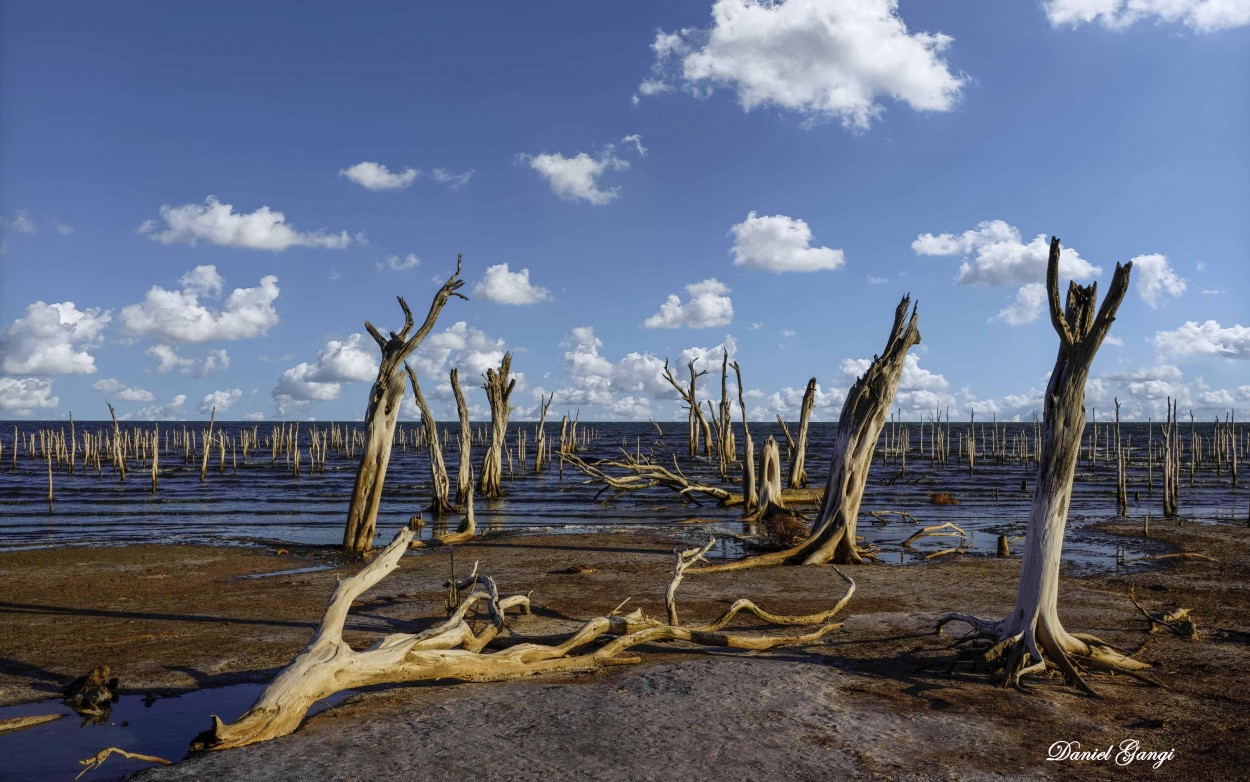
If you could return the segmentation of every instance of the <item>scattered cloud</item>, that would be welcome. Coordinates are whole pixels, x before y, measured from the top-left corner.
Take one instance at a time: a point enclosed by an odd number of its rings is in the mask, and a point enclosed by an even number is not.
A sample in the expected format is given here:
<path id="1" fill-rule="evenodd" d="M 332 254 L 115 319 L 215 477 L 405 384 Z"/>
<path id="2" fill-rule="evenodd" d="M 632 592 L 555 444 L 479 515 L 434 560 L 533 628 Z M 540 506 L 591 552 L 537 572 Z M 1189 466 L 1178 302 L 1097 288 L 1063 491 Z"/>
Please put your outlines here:
<path id="1" fill-rule="evenodd" d="M 670 294 L 658 312 L 645 320 L 643 325 L 647 328 L 678 328 L 682 326 L 693 328 L 706 328 L 727 325 L 733 320 L 733 308 L 728 287 L 713 277 L 685 287 L 691 298 L 684 304 L 677 294 Z"/>
<path id="2" fill-rule="evenodd" d="M 213 265 L 198 267 L 181 278 L 182 289 L 175 292 L 153 285 L 142 302 L 125 307 L 119 315 L 123 328 L 131 336 L 148 336 L 166 343 L 200 343 L 215 340 L 233 340 L 256 337 L 266 333 L 280 320 L 274 303 L 279 294 L 276 276 L 270 275 L 261 278 L 258 287 L 234 289 L 226 298 L 221 309 L 213 309 L 201 303 L 201 297 L 216 297 L 220 295 L 222 282 Z"/>
<path id="3" fill-rule="evenodd" d="M 888 97 L 921 111 L 949 111 L 955 106 L 965 79 L 952 73 L 941 56 L 954 39 L 942 33 L 910 32 L 898 12 L 898 0 L 790 0 L 782 4 L 763 0 L 715 0 L 709 29 L 686 28 L 675 33 L 658 32 L 651 46 L 655 57 L 650 76 L 639 86 L 637 95 L 652 95 L 678 88 L 702 97 L 722 87 L 735 91 L 744 112 L 770 105 L 797 112 L 810 121 L 832 118 L 857 131 L 867 130 L 885 109 L 880 101 Z"/>
<path id="4" fill-rule="evenodd" d="M 303 403 L 338 399 L 342 382 L 370 382 L 376 379 L 379 362 L 372 352 L 374 345 L 357 332 L 343 339 L 331 339 L 326 341 L 314 362 L 302 362 L 284 371 L 272 393 L 272 397 L 280 413 L 285 414 L 303 412 Z"/>
<path id="5" fill-rule="evenodd" d="M 889 282 L 889 277 L 879 277 L 881 276 L 867 275 L 867 282 L 872 285 L 877 285 L 884 284 Z"/>
<path id="6" fill-rule="evenodd" d="M 251 213 L 235 213 L 232 205 L 221 203 L 216 196 L 209 195 L 203 204 L 186 204 L 179 206 L 162 205 L 159 211 L 166 227 L 161 231 L 154 220 L 145 221 L 139 228 L 138 232 L 164 244 L 182 243 L 195 245 L 201 240 L 217 245 L 239 248 L 268 250 L 278 252 L 293 246 L 335 249 L 346 248 L 352 240 L 345 231 L 334 234 L 320 230 L 310 233 L 301 233 L 286 223 L 284 214 L 264 206 Z"/>
<path id="7" fill-rule="evenodd" d="M 958 284 L 1021 285 L 1044 281 L 1050 243 L 1044 234 L 1039 234 L 1028 244 L 1023 243 L 1018 229 L 1001 220 L 980 221 L 977 227 L 959 234 L 922 234 L 911 245 L 916 254 L 928 256 L 965 256 L 955 280 Z M 1102 270 L 1083 259 L 1072 247 L 1061 247 L 1059 274 L 1062 279 L 1086 280 L 1100 274 Z M 970 262 L 966 256 L 973 254 L 975 258 Z"/>
<path id="8" fill-rule="evenodd" d="M 201 358 L 182 357 L 175 347 L 163 344 L 158 344 L 146 349 L 145 354 L 157 360 L 156 372 L 166 374 L 176 370 L 184 375 L 195 377 L 204 377 L 224 371 L 230 367 L 230 359 L 226 349 L 211 349 Z"/>
<path id="9" fill-rule="evenodd" d="M 25 315 L 12 323 L 0 337 L 0 350 L 3 354 L 2 366 L 5 373 L 16 375 L 45 375 L 92 374 L 96 372 L 95 359 L 88 350 L 102 342 L 101 336 L 112 318 L 110 313 L 96 308 L 79 310 L 73 302 L 47 303 L 39 301 L 27 306 Z"/>
<path id="10" fill-rule="evenodd" d="M 395 271 L 403 271 L 415 268 L 419 266 L 421 262 L 419 257 L 414 253 L 409 253 L 402 258 L 397 255 L 386 256 L 383 262 L 379 262 L 377 265 L 378 269 L 389 268 Z"/>
<path id="11" fill-rule="evenodd" d="M 1047 307 L 1046 288 L 1043 283 L 1030 283 L 1018 289 L 1012 302 L 989 320 L 1005 322 L 1009 325 L 1022 325 L 1036 321 Z"/>
<path id="12" fill-rule="evenodd" d="M 0 410 L 22 416 L 30 416 L 34 411 L 56 408 L 59 404 L 59 397 L 52 396 L 53 381 L 46 378 L 24 378 L 0 377 Z"/>
<path id="13" fill-rule="evenodd" d="M 151 405 L 119 416 L 122 420 L 152 421 L 163 420 L 184 420 L 186 416 L 185 406 L 187 399 L 187 394 L 176 394 L 168 403 Z"/>
<path id="14" fill-rule="evenodd" d="M 1157 309 L 1163 297 L 1178 297 L 1186 291 L 1188 281 L 1177 276 L 1174 270 L 1169 264 L 1166 256 L 1159 253 L 1132 257 L 1133 275 L 1136 283 L 1135 287 L 1142 299 L 1152 308 Z"/>
<path id="15" fill-rule="evenodd" d="M 1234 359 L 1250 359 L 1250 327 L 1237 324 L 1227 327 L 1214 320 L 1208 320 L 1201 324 L 1189 320 L 1174 331 L 1158 331 L 1152 340 L 1160 355 L 1169 357 L 1215 356 Z"/>
<path id="16" fill-rule="evenodd" d="M 419 170 L 409 167 L 400 172 L 391 172 L 387 166 L 376 162 L 365 161 L 339 171 L 339 176 L 344 177 L 372 191 L 402 190 L 410 187 L 419 175 Z"/>
<path id="17" fill-rule="evenodd" d="M 843 250 L 824 247 L 811 247 L 812 233 L 806 221 L 782 215 L 760 216 L 751 210 L 743 222 L 734 225 L 730 231 L 735 240 L 733 245 L 734 265 L 775 272 L 809 272 L 838 269 L 845 263 Z"/>
<path id="18" fill-rule="evenodd" d="M 105 394 L 115 400 L 127 402 L 139 402 L 146 403 L 155 401 L 155 395 L 147 389 L 127 386 L 116 378 L 104 378 L 92 383 L 91 387 L 95 390 Z"/>
<path id="19" fill-rule="evenodd" d="M 437 182 L 446 184 L 453 189 L 458 189 L 468 184 L 475 173 L 475 169 L 469 169 L 460 173 L 456 173 L 446 169 L 440 168 L 435 168 L 432 173 L 433 179 Z"/>
<path id="20" fill-rule="evenodd" d="M 483 279 L 474 285 L 473 291 L 475 295 L 497 303 L 520 305 L 527 305 L 552 299 L 550 290 L 531 284 L 529 277 L 529 268 L 524 268 L 517 272 L 510 272 L 507 262 L 490 266 L 486 269 Z"/>
<path id="21" fill-rule="evenodd" d="M 236 389 L 217 390 L 206 395 L 197 409 L 200 413 L 209 414 L 215 409 L 217 413 L 222 413 L 230 409 L 242 396 L 242 390 Z"/>
<path id="22" fill-rule="evenodd" d="M 619 187 L 601 188 L 598 180 L 606 171 L 626 171 L 631 165 L 616 154 L 616 144 L 607 144 L 596 157 L 581 151 L 572 157 L 566 157 L 560 153 L 545 153 L 534 155 L 523 154 L 518 157 L 519 161 L 526 163 L 545 178 L 556 195 L 567 201 L 584 201 L 596 205 L 604 205 L 619 197 Z M 640 135 L 634 134 L 623 138 L 622 142 L 633 146 L 640 156 L 645 154 Z"/>
<path id="23" fill-rule="evenodd" d="M 1198 33 L 1209 33 L 1250 24 L 1250 4 L 1244 0 L 1047 0 L 1042 4 L 1049 20 L 1053 26 L 1095 24 L 1114 30 L 1123 30 L 1141 21 L 1151 20 L 1158 24 L 1181 24 Z"/>
<path id="24" fill-rule="evenodd" d="M 30 218 L 28 210 L 24 209 L 20 209 L 15 212 L 13 217 L 6 220 L 0 219 L 0 228 L 14 231 L 19 233 L 32 234 L 38 232 L 38 227 L 34 220 Z"/>

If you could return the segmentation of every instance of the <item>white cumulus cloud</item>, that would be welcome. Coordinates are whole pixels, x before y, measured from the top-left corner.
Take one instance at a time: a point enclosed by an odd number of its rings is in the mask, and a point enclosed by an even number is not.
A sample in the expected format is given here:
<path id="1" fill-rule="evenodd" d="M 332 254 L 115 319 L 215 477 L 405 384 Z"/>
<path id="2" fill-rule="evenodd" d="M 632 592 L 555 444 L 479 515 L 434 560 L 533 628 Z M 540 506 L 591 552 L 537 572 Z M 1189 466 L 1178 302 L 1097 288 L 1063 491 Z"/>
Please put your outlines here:
<path id="1" fill-rule="evenodd" d="M 1250 359 L 1250 327 L 1237 324 L 1225 327 L 1215 320 L 1208 320 L 1201 324 L 1189 320 L 1176 330 L 1157 332 L 1153 340 L 1156 348 L 1161 355 L 1175 357 L 1199 356 L 1203 355 L 1237 359 Z"/>
<path id="2" fill-rule="evenodd" d="M 596 205 L 607 204 L 619 196 L 619 187 L 601 188 L 599 178 L 607 171 L 621 171 L 629 169 L 630 163 L 617 155 L 615 144 L 607 144 L 596 157 L 581 151 L 572 157 L 567 157 L 560 153 L 522 154 L 517 159 L 526 163 L 546 179 L 556 195 L 563 199 L 571 201 L 584 201 Z M 646 155 L 640 135 L 634 134 L 623 138 L 622 143 L 632 146 L 640 156 Z"/>
<path id="3" fill-rule="evenodd" d="M 128 386 L 115 378 L 104 378 L 93 383 L 91 387 L 95 390 L 105 394 L 114 399 L 127 402 L 155 402 L 155 396 L 151 391 L 141 388 Z"/>
<path id="4" fill-rule="evenodd" d="M 1044 234 L 1040 234 L 1027 244 L 1023 242 L 1018 229 L 1001 220 L 981 221 L 976 228 L 957 234 L 922 234 L 911 245 L 916 254 L 930 256 L 965 256 L 955 280 L 959 284 L 1019 285 L 1044 281 L 1050 242 Z M 1061 279 L 1085 280 L 1101 273 L 1101 269 L 1081 258 L 1076 250 L 1070 247 L 1061 247 L 1059 273 Z M 968 255 L 975 255 L 969 262 Z"/>
<path id="5" fill-rule="evenodd" d="M 256 337 L 266 333 L 280 320 L 274 303 L 279 294 L 276 275 L 262 277 L 257 288 L 235 288 L 226 298 L 220 310 L 201 304 L 201 297 L 220 294 L 221 280 L 213 266 L 200 266 L 181 279 L 182 289 L 173 292 L 155 285 L 149 290 L 142 302 L 124 307 L 119 317 L 124 329 L 131 336 L 147 336 L 165 342 L 182 342 L 199 343 L 215 340 L 233 340 Z M 214 281 L 216 286 L 205 286 Z"/>
<path id="6" fill-rule="evenodd" d="M 1135 256 L 1131 260 L 1136 290 L 1142 298 L 1151 307 L 1157 309 L 1163 298 L 1180 296 L 1187 290 L 1187 281 L 1179 277 L 1169 264 L 1166 256 L 1159 254 Z"/>
<path id="7" fill-rule="evenodd" d="M 379 269 L 385 268 L 389 268 L 395 271 L 403 271 L 415 268 L 419 266 L 421 262 L 419 257 L 414 253 L 409 253 L 403 258 L 397 255 L 386 256 L 383 262 L 377 265 Z"/>
<path id="8" fill-rule="evenodd" d="M 22 416 L 30 415 L 37 410 L 57 408 L 60 398 L 52 395 L 52 380 L 44 378 L 22 378 L 0 377 L 0 410 Z"/>
<path id="9" fill-rule="evenodd" d="M 0 350 L 3 354 L 3 372 L 15 375 L 41 375 L 92 374 L 96 372 L 95 359 L 87 350 L 101 342 L 101 335 L 111 320 L 110 312 L 95 308 L 79 310 L 73 302 L 46 303 L 39 301 L 27 306 L 25 315 L 12 323 L 0 338 Z"/>
<path id="10" fill-rule="evenodd" d="M 530 281 L 528 268 L 524 268 L 517 272 L 511 272 L 507 263 L 488 266 L 482 280 L 475 284 L 473 293 L 493 302 L 517 305 L 533 304 L 551 299 L 551 293 L 548 289 L 534 285 Z"/>
<path id="11" fill-rule="evenodd" d="M 391 172 L 387 166 L 376 162 L 365 161 L 340 170 L 338 174 L 370 190 L 377 191 L 406 189 L 411 186 L 419 174 L 419 170 L 409 167 L 400 172 Z"/>
<path id="12" fill-rule="evenodd" d="M 921 111 L 948 111 L 954 107 L 965 79 L 952 73 L 941 56 L 954 39 L 942 33 L 910 32 L 898 12 L 898 0 L 789 0 L 783 3 L 766 0 L 716 0 L 712 9 L 712 25 L 706 29 L 687 28 L 675 33 L 659 32 L 651 46 L 656 58 L 650 76 L 639 87 L 638 94 L 653 95 L 677 86 L 700 96 L 722 87 L 734 90 L 744 111 L 771 105 L 794 111 L 810 119 L 830 117 L 855 130 L 866 130 L 883 111 L 882 99 L 891 99 Z"/>
<path id="13" fill-rule="evenodd" d="M 213 391 L 205 396 L 197 409 L 200 413 L 209 414 L 215 408 L 217 413 L 222 413 L 230 409 L 241 397 L 243 392 L 238 388 Z"/>
<path id="14" fill-rule="evenodd" d="M 230 367 L 229 353 L 224 349 L 218 348 L 208 350 L 202 358 L 183 357 L 177 349 L 170 345 L 158 344 L 146 349 L 145 354 L 157 360 L 156 372 L 163 374 L 169 373 L 176 370 L 182 374 L 194 377 L 204 377 L 224 371 Z"/>
<path id="15" fill-rule="evenodd" d="M 1198 33 L 1209 33 L 1250 24 L 1250 0 L 1046 0 L 1043 5 L 1051 25 L 1059 26 L 1063 25 L 1098 24 L 1114 30 L 1122 30 L 1140 21 L 1152 20 L 1158 23 L 1182 24 Z"/>
<path id="16" fill-rule="evenodd" d="M 728 295 L 731 289 L 713 277 L 700 282 L 687 285 L 686 289 L 690 297 L 684 304 L 678 294 L 670 294 L 657 313 L 647 318 L 643 325 L 648 328 L 678 328 L 682 326 L 693 328 L 705 328 L 727 325 L 732 321 L 733 313 L 732 299 Z"/>
<path id="17" fill-rule="evenodd" d="M 232 205 L 219 202 L 216 196 L 209 195 L 203 204 L 186 204 L 179 206 L 161 205 L 160 214 L 165 225 L 162 231 L 154 220 L 143 222 L 138 232 L 164 244 L 182 243 L 196 245 L 201 239 L 217 245 L 239 248 L 281 251 L 293 246 L 336 249 L 346 248 L 352 241 L 345 230 L 335 234 L 320 230 L 309 233 L 299 232 L 286 223 L 284 213 L 263 206 L 251 213 L 236 213 Z"/>
<path id="18" fill-rule="evenodd" d="M 826 247 L 812 247 L 812 231 L 804 220 L 781 215 L 759 216 L 751 210 L 743 222 L 732 225 L 734 265 L 776 272 L 808 272 L 837 269 L 844 264 L 843 250 Z"/>
<path id="19" fill-rule="evenodd" d="M 271 395 L 280 412 L 286 414 L 302 412 L 308 402 L 333 400 L 339 397 L 344 382 L 370 382 L 376 379 L 378 367 L 374 343 L 357 332 L 343 339 L 331 339 L 326 341 L 313 362 L 302 362 L 284 371 Z"/>
<path id="20" fill-rule="evenodd" d="M 1004 322 L 1010 325 L 1021 325 L 1033 322 L 1038 319 L 1047 306 L 1046 286 L 1041 283 L 1030 283 L 1018 289 L 1012 302 L 995 316 L 990 318 L 991 322 L 996 320 Z"/>

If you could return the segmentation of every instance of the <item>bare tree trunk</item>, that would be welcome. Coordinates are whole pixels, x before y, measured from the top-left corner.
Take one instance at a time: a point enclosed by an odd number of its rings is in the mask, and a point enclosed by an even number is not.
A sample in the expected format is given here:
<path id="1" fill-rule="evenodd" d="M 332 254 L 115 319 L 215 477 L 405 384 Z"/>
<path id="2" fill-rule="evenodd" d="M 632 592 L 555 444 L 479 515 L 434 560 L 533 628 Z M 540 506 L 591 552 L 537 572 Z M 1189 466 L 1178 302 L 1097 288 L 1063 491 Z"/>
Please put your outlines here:
<path id="1" fill-rule="evenodd" d="M 1120 428 L 1120 408 L 1121 404 L 1116 397 L 1114 401 L 1115 411 L 1115 433 L 1117 468 L 1117 483 L 1116 498 L 1118 515 L 1125 518 L 1128 514 L 1126 478 L 1126 467 Z"/>
<path id="2" fill-rule="evenodd" d="M 405 361 L 404 367 L 409 377 L 425 434 L 429 453 L 432 482 L 432 500 L 429 510 L 434 516 L 441 516 L 455 509 L 450 500 L 450 482 L 444 461 L 440 445 L 437 426 L 432 412 L 420 388 L 416 374 Z"/>
<path id="3" fill-rule="evenodd" d="M 536 445 L 535 464 L 534 471 L 536 474 L 542 471 L 547 455 L 545 432 L 545 423 L 549 408 L 554 398 L 554 391 L 545 402 L 540 398 L 540 421 L 536 430 Z"/>
<path id="4" fill-rule="evenodd" d="M 376 520 L 392 446 L 397 418 L 406 385 L 401 369 L 404 361 L 421 343 L 433 327 L 442 308 L 451 297 L 468 298 L 457 292 L 464 282 L 460 277 L 461 259 L 458 255 L 456 271 L 435 295 L 425 320 L 415 333 L 408 336 L 414 324 L 412 313 L 402 297 L 398 299 L 405 316 L 405 324 L 399 333 L 391 332 L 389 339 L 384 338 L 370 322 L 365 321 L 365 327 L 378 345 L 382 355 L 377 378 L 371 389 L 369 401 L 364 420 L 364 442 L 345 527 L 343 545 L 344 551 L 361 556 L 371 549 L 375 534 Z"/>
<path id="5" fill-rule="evenodd" d="M 697 399 L 696 388 L 697 377 L 707 374 L 707 370 L 696 373 L 694 367 L 694 359 L 687 364 L 690 375 L 689 388 L 683 387 L 674 376 L 666 360 L 664 367 L 664 377 L 677 392 L 686 404 L 689 412 L 688 416 L 689 440 L 689 454 L 692 458 L 698 454 L 699 438 L 701 433 L 705 433 L 705 450 L 710 454 L 710 443 L 706 442 L 710 435 L 710 428 L 703 416 Z"/>
<path id="6" fill-rule="evenodd" d="M 769 436 L 766 440 L 761 450 L 761 472 L 760 477 L 759 506 L 761 514 L 765 515 L 777 509 L 785 509 L 785 505 L 782 499 L 782 492 L 779 448 L 777 443 L 773 437 Z"/>
<path id="7" fill-rule="evenodd" d="M 458 369 L 453 367 L 450 371 L 450 382 L 457 405 L 459 424 L 459 457 L 457 481 L 456 504 L 462 506 L 468 502 L 472 492 L 472 475 L 470 458 L 471 454 L 472 434 L 469 413 L 458 379 Z"/>
<path id="8" fill-rule="evenodd" d="M 502 496 L 501 486 L 502 474 L 501 468 L 503 448 L 505 444 L 508 419 L 510 411 L 509 398 L 515 386 L 515 379 L 509 379 L 511 360 L 511 352 L 504 354 L 499 370 L 488 369 L 485 378 L 484 388 L 490 405 L 492 426 L 490 443 L 484 456 L 478 490 L 484 497 L 493 498 Z"/>
<path id="9" fill-rule="evenodd" d="M 1086 382 L 1095 354 L 1109 331 L 1119 305 L 1128 289 L 1131 263 L 1116 268 L 1108 293 L 1096 315 L 1097 284 L 1085 287 L 1070 283 L 1065 309 L 1061 309 L 1058 289 L 1059 239 L 1052 238 L 1046 281 L 1051 322 L 1061 340 L 1058 354 L 1044 397 L 1044 412 L 1038 471 L 1028 526 L 1016 604 L 1010 616 L 996 622 L 954 613 L 940 620 L 939 627 L 949 621 L 968 622 L 993 645 L 986 654 L 986 661 L 1004 665 L 1007 682 L 1018 685 L 1024 675 L 1045 672 L 1048 661 L 1062 670 L 1071 682 L 1092 693 L 1068 657 L 1076 655 L 1089 667 L 1133 672 L 1149 667 L 1124 656 L 1093 636 L 1068 634 L 1057 616 L 1060 559 L 1075 470 L 1079 459 L 1085 423 L 1084 395 Z"/>
<path id="10" fill-rule="evenodd" d="M 759 499 L 757 493 L 753 445 L 747 420 L 747 411 L 744 400 L 741 376 L 739 364 L 735 361 L 733 365 L 736 374 L 738 389 L 738 398 L 743 425 L 744 439 L 743 471 L 744 515 L 751 515 L 759 505 Z"/>
<path id="11" fill-rule="evenodd" d="M 807 488 L 808 478 L 804 465 L 810 415 L 814 402 L 817 381 L 814 376 L 808 382 L 801 405 L 799 431 L 797 441 L 793 447 L 793 453 L 787 487 L 794 489 Z"/>
<path id="12" fill-rule="evenodd" d="M 718 444 L 722 477 L 727 477 L 729 463 L 736 461 L 736 445 L 732 427 L 732 410 L 727 390 L 727 381 L 729 362 L 727 351 L 723 353 L 721 390 L 722 394 L 719 410 L 718 427 Z"/>
<path id="13" fill-rule="evenodd" d="M 830 461 L 831 470 L 819 511 L 808 538 L 796 546 L 743 559 L 701 568 L 698 572 L 739 569 L 785 563 L 795 564 L 858 563 L 863 561 L 856 547 L 857 518 L 876 443 L 892 407 L 908 349 L 920 341 L 917 311 L 913 308 L 909 319 L 910 296 L 904 296 L 897 308 L 885 350 L 850 388 L 839 421 L 839 426 Z"/>

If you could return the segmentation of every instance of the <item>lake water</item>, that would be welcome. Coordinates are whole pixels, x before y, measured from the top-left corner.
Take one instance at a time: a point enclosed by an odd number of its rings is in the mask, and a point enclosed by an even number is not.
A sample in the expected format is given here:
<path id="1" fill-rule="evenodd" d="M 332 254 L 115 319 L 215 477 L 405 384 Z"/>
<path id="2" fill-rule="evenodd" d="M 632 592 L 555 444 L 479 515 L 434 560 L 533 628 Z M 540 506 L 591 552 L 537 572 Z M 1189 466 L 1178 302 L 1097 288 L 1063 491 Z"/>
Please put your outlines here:
<path id="1" fill-rule="evenodd" d="M 359 424 L 302 423 L 299 432 L 303 460 L 297 476 L 292 459 L 265 446 L 253 449 L 246 460 L 230 445 L 223 456 L 213 447 L 204 481 L 200 480 L 202 454 L 172 447 L 160 453 L 158 491 L 152 492 L 149 471 L 137 459 L 130 461 L 125 482 L 105 458 L 99 471 L 80 462 L 72 475 L 68 463 L 52 462 L 54 502 L 48 503 L 48 464 L 38 445 L 38 432 L 71 434 L 68 422 L 11 422 L 0 426 L 0 550 L 72 544 L 104 545 L 152 542 L 225 544 L 255 542 L 334 545 L 340 542 L 358 457 L 330 451 L 323 470 L 308 474 L 308 447 L 312 434 L 333 426 L 359 430 Z M 1023 535 L 1037 466 L 1017 453 L 1022 442 L 1032 449 L 1033 423 L 997 424 L 997 440 L 1007 443 L 1002 460 L 986 454 L 996 437 L 991 424 L 975 426 L 978 460 L 972 475 L 959 454 L 970 429 L 968 423 L 950 423 L 950 457 L 946 464 L 932 462 L 932 428 L 913 422 L 907 424 L 906 464 L 902 464 L 902 424 L 886 424 L 862 505 L 859 531 L 888 564 L 915 561 L 925 553 L 954 546 L 958 539 L 930 538 L 909 551 L 900 544 L 918 528 L 915 522 L 894 512 L 905 512 L 923 526 L 951 521 L 971 534 L 964 550 L 992 553 L 998 534 Z M 519 422 L 508 428 L 512 464 L 503 461 L 503 499 L 477 501 L 476 519 L 483 532 L 534 530 L 565 532 L 627 528 L 676 527 L 694 539 L 748 533 L 738 508 L 723 508 L 711 500 L 690 501 L 663 487 L 611 497 L 570 465 L 551 464 L 538 475 L 532 470 L 534 422 Z M 1084 530 L 1085 522 L 1115 516 L 1115 463 L 1105 454 L 1108 426 L 1100 422 L 1094 461 L 1083 457 L 1076 479 L 1065 558 L 1087 565 L 1113 567 L 1119 540 Z M 685 421 L 653 423 L 582 423 L 578 431 L 591 437 L 577 453 L 582 459 L 620 458 L 622 448 L 670 465 L 675 454 L 685 475 L 720 485 L 718 463 L 688 456 Z M 1185 520 L 1245 519 L 1250 498 L 1244 469 L 1236 487 L 1227 464 L 1216 465 L 1209 451 L 1216 426 L 1198 423 L 1193 430 L 1203 450 L 1190 481 L 1190 425 L 1180 426 L 1183 442 L 1180 509 Z M 418 424 L 403 423 L 392 455 L 378 526 L 380 543 L 429 504 L 431 483 L 426 448 L 414 446 Z M 1157 424 L 1148 436 L 1147 424 L 1124 424 L 1120 433 L 1133 455 L 1128 480 L 1130 517 L 1162 523 L 1161 464 L 1146 465 L 1146 439 L 1161 443 Z M 805 466 L 812 486 L 823 487 L 836 424 L 812 423 Z M 244 431 L 273 440 L 276 425 L 229 422 L 214 426 L 232 442 Z M 786 441 L 776 423 L 750 425 L 757 447 L 770 434 L 781 443 L 784 476 L 788 470 Z M 161 439 L 194 431 L 201 442 L 207 422 L 160 423 Z M 452 437 L 444 456 L 454 482 L 457 458 L 455 423 L 439 426 Z M 112 434 L 112 422 L 75 422 L 74 434 Z M 528 462 L 523 468 L 515 445 L 518 428 L 528 435 Z M 934 505 L 930 496 L 940 491 L 956 496 L 958 505 Z M 477 467 L 486 447 L 475 441 L 470 461 Z M 1248 432 L 1239 424 L 1233 434 L 1244 449 Z M 122 431 L 153 431 L 150 424 L 122 426 Z M 559 436 L 559 423 L 548 422 L 547 434 Z M 711 519 L 709 524 L 678 524 L 691 518 Z M 440 530 L 431 523 L 420 534 L 426 538 Z M 36 453 L 29 453 L 29 436 L 36 438 Z"/>

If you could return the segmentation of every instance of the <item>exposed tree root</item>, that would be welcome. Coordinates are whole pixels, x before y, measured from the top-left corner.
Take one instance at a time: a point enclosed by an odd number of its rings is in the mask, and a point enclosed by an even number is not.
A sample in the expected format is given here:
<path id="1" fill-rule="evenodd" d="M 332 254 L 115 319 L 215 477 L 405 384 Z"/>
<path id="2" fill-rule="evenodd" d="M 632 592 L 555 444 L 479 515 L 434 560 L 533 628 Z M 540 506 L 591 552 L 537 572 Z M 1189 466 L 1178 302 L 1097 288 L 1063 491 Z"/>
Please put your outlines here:
<path id="1" fill-rule="evenodd" d="M 1000 675 L 1003 685 L 1023 690 L 1025 677 L 1057 670 L 1062 673 L 1067 683 L 1092 696 L 1099 696 L 1086 681 L 1087 669 L 1123 674 L 1155 686 L 1164 686 L 1161 682 L 1143 672 L 1152 668 L 1147 664 L 1133 659 L 1124 651 L 1092 635 L 1080 633 L 1070 634 L 1055 622 L 1056 629 L 1047 631 L 1048 624 L 1039 616 L 1027 629 L 1019 629 L 1004 620 L 991 620 L 964 614 L 952 613 L 944 616 L 937 622 L 936 631 L 940 634 L 946 623 L 957 622 L 968 624 L 972 629 L 968 634 L 956 640 L 956 645 L 970 644 L 965 659 Z"/>
<path id="2" fill-rule="evenodd" d="M 493 579 L 475 574 L 457 585 L 460 604 L 445 622 L 419 633 L 387 635 L 365 651 L 354 651 L 342 638 L 343 626 L 352 602 L 396 568 L 414 533 L 405 526 L 383 552 L 358 573 L 340 582 L 309 645 L 275 678 L 248 712 L 229 725 L 214 716 L 211 728 L 192 741 L 191 751 L 240 747 L 294 732 L 312 704 L 338 691 L 371 685 L 444 679 L 481 682 L 515 679 L 551 672 L 582 672 L 637 660 L 622 656 L 633 647 L 659 641 L 685 641 L 703 646 L 758 650 L 814 642 L 841 626 L 828 621 L 846 605 L 854 591 L 854 581 L 838 572 L 850 586 L 845 596 L 828 612 L 802 616 L 773 615 L 748 600 L 738 600 L 714 623 L 686 628 L 676 624 L 675 589 L 688 568 L 703 557 L 713 544 L 678 554 L 677 568 L 666 599 L 669 623 L 646 617 L 639 611 L 619 616 L 619 607 L 607 615 L 589 620 L 572 633 L 544 638 L 503 636 L 508 609 L 529 610 L 529 599 L 523 595 L 501 597 Z M 808 630 L 778 634 L 720 632 L 725 625 L 743 610 L 774 625 L 793 627 L 817 625 Z M 467 618 L 471 610 L 485 610 L 490 622 L 476 633 Z M 603 643 L 591 652 L 587 649 L 595 642 Z M 490 644 L 500 649 L 485 651 Z"/>

